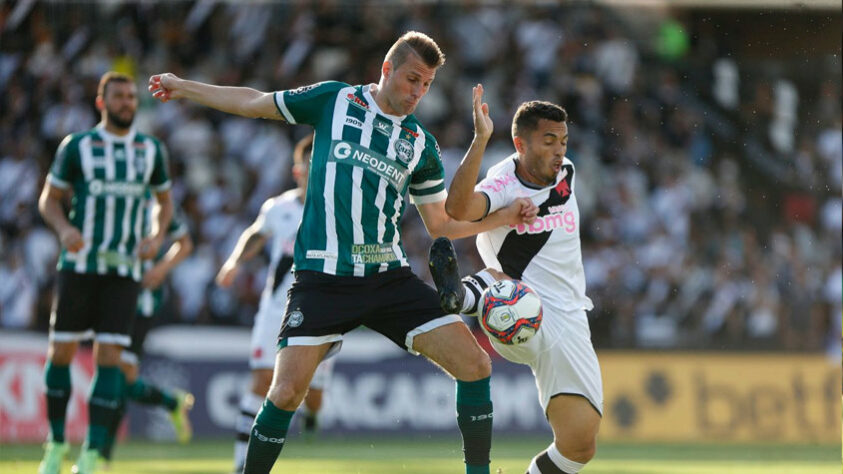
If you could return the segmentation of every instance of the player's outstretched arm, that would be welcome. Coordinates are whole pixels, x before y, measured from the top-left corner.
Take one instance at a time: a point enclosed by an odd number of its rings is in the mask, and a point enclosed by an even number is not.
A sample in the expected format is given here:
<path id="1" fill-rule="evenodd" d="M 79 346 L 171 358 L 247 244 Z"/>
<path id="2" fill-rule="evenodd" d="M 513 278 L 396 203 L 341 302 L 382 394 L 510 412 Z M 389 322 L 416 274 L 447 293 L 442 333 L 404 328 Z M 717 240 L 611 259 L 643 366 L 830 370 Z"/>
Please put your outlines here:
<path id="1" fill-rule="evenodd" d="M 174 99 L 186 99 L 224 112 L 249 118 L 261 118 L 279 120 L 284 120 L 274 102 L 273 93 L 267 93 L 245 87 L 238 87 L 218 86 L 182 79 L 171 73 L 164 73 L 150 76 L 148 88 L 154 98 L 164 102 Z"/>
<path id="2" fill-rule="evenodd" d="M 161 260 L 144 273 L 142 284 L 143 288 L 153 289 L 157 288 L 163 283 L 170 271 L 192 253 L 194 247 L 193 240 L 187 231 L 183 235 L 172 243 Z"/>
<path id="3" fill-rule="evenodd" d="M 535 220 L 538 210 L 534 203 L 528 198 L 517 198 L 508 206 L 500 209 L 477 221 L 471 222 L 459 221 L 449 216 L 445 210 L 444 201 L 416 205 L 427 231 L 433 238 L 446 237 L 452 240 L 472 236 L 499 227 L 509 225 L 515 226 L 523 224 L 530 224 Z"/>
<path id="4" fill-rule="evenodd" d="M 167 190 L 154 193 L 158 204 L 153 208 L 152 217 L 153 226 L 151 234 L 143 238 L 138 246 L 138 255 L 143 259 L 152 259 L 156 257 L 159 249 L 163 242 L 174 212 L 174 207 L 171 195 L 170 190 Z"/>
<path id="5" fill-rule="evenodd" d="M 484 218 L 488 210 L 488 198 L 485 194 L 474 191 L 486 146 L 493 130 L 493 123 L 490 117 L 488 104 L 482 102 L 483 94 L 483 86 L 479 84 L 473 88 L 473 118 L 475 131 L 474 138 L 465 156 L 456 172 L 449 189 L 449 194 L 445 203 L 445 208 L 449 216 L 461 221 L 475 221 Z"/>
<path id="6" fill-rule="evenodd" d="M 231 254 L 226 260 L 220 269 L 216 277 L 216 281 L 218 285 L 224 288 L 230 287 L 233 283 L 239 271 L 240 265 L 244 262 L 254 257 L 262 249 L 265 244 L 267 239 L 261 232 L 262 226 L 260 222 L 261 216 L 258 220 L 248 227 L 239 237 L 234 249 Z"/>

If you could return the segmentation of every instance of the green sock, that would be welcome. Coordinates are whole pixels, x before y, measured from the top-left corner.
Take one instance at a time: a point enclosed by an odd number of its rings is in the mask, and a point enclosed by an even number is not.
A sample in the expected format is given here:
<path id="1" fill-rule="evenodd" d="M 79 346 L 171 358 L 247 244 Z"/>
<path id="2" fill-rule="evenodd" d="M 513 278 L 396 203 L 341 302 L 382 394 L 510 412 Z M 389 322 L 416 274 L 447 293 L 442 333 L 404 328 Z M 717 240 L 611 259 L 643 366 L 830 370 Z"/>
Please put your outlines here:
<path id="1" fill-rule="evenodd" d="M 490 396 L 490 377 L 473 382 L 457 381 L 456 397 L 457 421 L 463 440 L 464 459 L 466 466 L 466 474 L 489 474 L 490 455 L 492 432 L 492 404 Z"/>
<path id="2" fill-rule="evenodd" d="M 89 411 L 89 424 L 87 440 L 87 449 L 97 449 L 101 451 L 107 443 L 108 433 L 114 422 L 114 418 L 118 412 L 123 385 L 124 377 L 119 367 L 115 366 L 98 366 L 88 403 Z"/>
<path id="3" fill-rule="evenodd" d="M 109 429 L 105 443 L 101 450 L 102 456 L 107 460 L 111 460 L 114 444 L 115 444 L 118 431 L 126 410 L 128 401 L 126 395 L 126 391 L 124 387 L 119 403 L 117 411 L 114 416 L 113 421 Z"/>
<path id="4" fill-rule="evenodd" d="M 65 422 L 67 407 L 71 394 L 72 390 L 69 365 L 58 366 L 47 360 L 45 367 L 46 399 L 47 415 L 50 427 L 50 440 L 61 443 L 64 439 Z"/>
<path id="5" fill-rule="evenodd" d="M 134 383 L 128 386 L 126 391 L 129 398 L 139 403 L 149 405 L 159 405 L 164 407 L 169 411 L 174 410 L 177 406 L 177 401 L 174 395 L 152 384 L 148 383 L 141 378 L 137 378 Z"/>
<path id="6" fill-rule="evenodd" d="M 244 474 L 265 474 L 269 473 L 283 447 L 290 422 L 295 412 L 283 410 L 276 407 L 266 398 L 253 424 L 248 444 Z"/>

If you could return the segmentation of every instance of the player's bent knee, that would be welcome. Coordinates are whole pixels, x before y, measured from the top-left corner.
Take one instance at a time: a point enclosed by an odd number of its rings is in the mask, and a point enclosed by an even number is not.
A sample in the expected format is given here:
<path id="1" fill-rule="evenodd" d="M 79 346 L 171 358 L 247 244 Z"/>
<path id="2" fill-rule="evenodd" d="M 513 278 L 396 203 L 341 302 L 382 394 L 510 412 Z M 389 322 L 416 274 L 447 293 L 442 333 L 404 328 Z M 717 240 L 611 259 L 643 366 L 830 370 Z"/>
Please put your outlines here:
<path id="1" fill-rule="evenodd" d="M 279 409 L 291 411 L 295 411 L 300 404 L 305 395 L 306 390 L 299 390 L 292 386 L 288 385 L 274 385 L 268 390 L 267 398 Z"/>
<path id="2" fill-rule="evenodd" d="M 467 362 L 465 367 L 466 377 L 463 377 L 462 380 L 469 381 L 474 381 L 483 379 L 491 376 L 492 366 L 490 357 L 481 349 L 470 362 Z"/>
<path id="3" fill-rule="evenodd" d="M 69 365 L 72 361 L 76 351 L 76 343 L 54 343 L 49 347 L 48 354 L 48 358 L 54 365 Z"/>
<path id="4" fill-rule="evenodd" d="M 585 464 L 589 462 L 596 454 L 596 439 L 592 439 L 590 440 L 582 440 L 575 443 L 568 443 L 564 445 L 557 440 L 555 443 L 556 447 L 562 455 L 569 459 L 578 463 Z"/>

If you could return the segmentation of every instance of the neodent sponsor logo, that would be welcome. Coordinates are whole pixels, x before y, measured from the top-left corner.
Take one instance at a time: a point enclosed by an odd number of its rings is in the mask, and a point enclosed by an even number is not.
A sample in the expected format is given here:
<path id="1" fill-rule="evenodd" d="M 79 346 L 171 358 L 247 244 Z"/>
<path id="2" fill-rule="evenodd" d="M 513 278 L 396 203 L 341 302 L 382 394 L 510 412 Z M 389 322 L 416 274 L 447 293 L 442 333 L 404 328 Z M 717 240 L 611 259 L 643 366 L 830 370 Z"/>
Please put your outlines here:
<path id="1" fill-rule="evenodd" d="M 113 181 L 91 180 L 88 185 L 89 194 L 96 195 L 109 194 L 113 195 L 138 197 L 143 196 L 146 190 L 146 185 L 143 183 L 137 183 Z"/>
<path id="2" fill-rule="evenodd" d="M 337 159 L 341 159 L 340 160 L 348 158 L 351 153 L 351 147 L 348 143 L 340 142 L 335 146 L 334 153 Z"/>
<path id="3" fill-rule="evenodd" d="M 346 142 L 338 142 L 334 147 L 333 155 L 338 161 L 351 160 L 357 166 L 362 166 L 377 173 L 381 176 L 390 181 L 396 188 L 400 187 L 406 178 L 408 171 L 397 167 L 390 163 L 395 161 L 386 158 L 378 157 L 368 153 L 362 149 L 354 147 L 350 144 Z"/>

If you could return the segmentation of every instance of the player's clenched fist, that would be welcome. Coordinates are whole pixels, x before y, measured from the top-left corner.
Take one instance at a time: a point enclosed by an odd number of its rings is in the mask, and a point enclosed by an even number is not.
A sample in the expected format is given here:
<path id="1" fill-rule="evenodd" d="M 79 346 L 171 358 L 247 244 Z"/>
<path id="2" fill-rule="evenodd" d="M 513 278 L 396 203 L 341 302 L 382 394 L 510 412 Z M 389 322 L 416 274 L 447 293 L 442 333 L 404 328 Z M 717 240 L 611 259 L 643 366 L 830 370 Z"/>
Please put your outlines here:
<path id="1" fill-rule="evenodd" d="M 515 201 L 520 207 L 520 216 L 525 224 L 531 224 L 535 221 L 539 209 L 533 202 L 530 198 L 519 198 Z"/>
<path id="2" fill-rule="evenodd" d="M 60 235 L 60 241 L 63 247 L 65 247 L 69 252 L 73 253 L 77 252 L 83 248 L 84 242 L 81 233 L 76 227 L 70 226 L 63 230 Z"/>
<path id="3" fill-rule="evenodd" d="M 168 100 L 181 98 L 181 94 L 179 88 L 180 78 L 171 73 L 164 73 L 162 74 L 154 75 L 149 78 L 148 86 L 148 90 L 152 93 L 153 97 L 163 102 L 167 102 Z"/>

